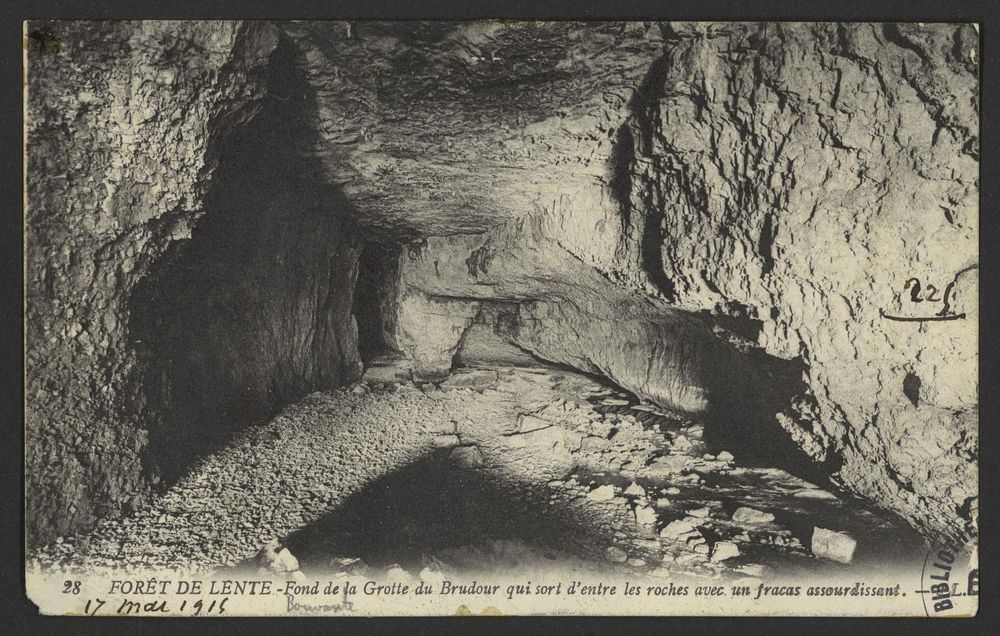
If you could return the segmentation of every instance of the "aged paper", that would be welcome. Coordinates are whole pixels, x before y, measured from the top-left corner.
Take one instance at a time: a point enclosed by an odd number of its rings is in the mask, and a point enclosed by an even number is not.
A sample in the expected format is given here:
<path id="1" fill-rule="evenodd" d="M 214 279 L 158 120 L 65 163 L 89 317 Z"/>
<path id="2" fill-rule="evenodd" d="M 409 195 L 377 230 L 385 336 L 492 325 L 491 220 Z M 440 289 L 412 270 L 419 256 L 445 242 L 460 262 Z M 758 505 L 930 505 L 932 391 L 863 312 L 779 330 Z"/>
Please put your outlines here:
<path id="1" fill-rule="evenodd" d="M 34 21 L 25 24 L 26 593 L 43 614 L 85 616 L 583 615 L 974 616 L 978 607 L 978 451 L 979 31 L 977 25 L 914 23 L 199 21 Z"/>

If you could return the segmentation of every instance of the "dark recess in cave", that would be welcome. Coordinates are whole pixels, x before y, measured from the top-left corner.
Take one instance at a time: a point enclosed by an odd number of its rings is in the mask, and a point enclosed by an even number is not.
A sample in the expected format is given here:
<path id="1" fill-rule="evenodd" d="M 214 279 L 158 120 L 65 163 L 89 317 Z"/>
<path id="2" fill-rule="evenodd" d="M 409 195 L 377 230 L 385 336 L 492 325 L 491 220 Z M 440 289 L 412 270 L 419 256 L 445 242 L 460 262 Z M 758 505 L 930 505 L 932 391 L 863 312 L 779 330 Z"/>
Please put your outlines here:
<path id="1" fill-rule="evenodd" d="M 718 358 L 716 371 L 709 374 L 711 382 L 708 388 L 712 398 L 706 418 L 705 441 L 714 452 L 726 449 L 738 449 L 742 464 L 753 466 L 777 466 L 797 476 L 833 488 L 830 477 L 836 471 L 829 465 L 813 461 L 801 451 L 788 433 L 777 421 L 776 414 L 783 411 L 798 398 L 808 394 L 807 386 L 804 381 L 805 364 L 801 359 L 785 360 L 756 349 L 751 349 L 741 354 Z"/>
<path id="2" fill-rule="evenodd" d="M 395 302 L 395 296 L 399 275 L 399 259 L 402 248 L 398 243 L 372 240 L 365 243 L 359 261 L 359 270 L 353 305 L 353 310 L 358 326 L 358 346 L 361 359 L 367 368 L 374 360 L 402 357 L 393 337 L 394 328 L 391 304 Z"/>
<path id="3" fill-rule="evenodd" d="M 170 484 L 194 459 L 221 445 L 238 427 L 273 414 L 277 408 L 313 390 L 336 386 L 356 376 L 350 314 L 360 241 L 339 216 L 351 207 L 340 191 L 318 178 L 318 167 L 304 150 L 315 133 L 309 119 L 315 106 L 287 41 L 273 53 L 264 105 L 249 123 L 222 137 L 217 166 L 205 204 L 205 212 L 187 241 L 176 241 L 135 290 L 130 305 L 130 331 L 144 368 L 150 427 L 144 470 Z"/>

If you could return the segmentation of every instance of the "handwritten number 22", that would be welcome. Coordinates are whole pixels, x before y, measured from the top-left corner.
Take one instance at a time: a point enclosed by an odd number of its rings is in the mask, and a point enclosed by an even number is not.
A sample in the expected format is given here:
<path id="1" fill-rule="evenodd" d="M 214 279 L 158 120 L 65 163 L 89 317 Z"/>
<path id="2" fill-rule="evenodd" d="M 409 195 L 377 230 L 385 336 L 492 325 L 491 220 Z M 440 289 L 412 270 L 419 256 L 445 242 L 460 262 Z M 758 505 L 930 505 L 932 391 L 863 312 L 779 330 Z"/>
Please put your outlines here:
<path id="1" fill-rule="evenodd" d="M 948 314 L 950 307 L 949 299 L 954 282 L 949 283 L 944 292 L 943 299 L 937 296 L 939 290 L 934 285 L 928 284 L 926 297 L 921 297 L 921 282 L 916 278 L 910 278 L 904 284 L 904 289 L 910 289 L 910 302 L 919 303 L 924 301 L 933 302 L 943 302 L 944 306 L 937 315 L 943 316 Z"/>

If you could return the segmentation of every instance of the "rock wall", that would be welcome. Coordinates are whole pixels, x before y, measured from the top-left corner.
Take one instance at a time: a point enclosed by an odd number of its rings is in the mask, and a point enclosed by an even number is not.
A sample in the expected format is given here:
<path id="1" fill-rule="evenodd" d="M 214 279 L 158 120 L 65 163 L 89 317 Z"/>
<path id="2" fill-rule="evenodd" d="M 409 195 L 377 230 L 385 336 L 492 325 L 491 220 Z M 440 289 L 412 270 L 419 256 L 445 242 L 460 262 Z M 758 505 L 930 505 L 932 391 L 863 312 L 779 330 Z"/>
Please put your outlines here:
<path id="1" fill-rule="evenodd" d="M 887 509 L 896 510 L 923 529 L 942 531 L 977 514 L 978 376 L 978 35 L 972 25 L 680 25 L 669 27 L 665 57 L 658 62 L 630 122 L 633 150 L 626 214 L 633 228 L 628 251 L 677 307 L 737 314 L 760 324 L 755 343 L 772 356 L 803 359 L 811 395 L 783 425 L 804 450 L 817 460 L 833 460 L 840 483 Z M 905 323 L 884 316 L 933 317 L 942 312 L 963 319 Z"/>
<path id="2" fill-rule="evenodd" d="M 972 25 L 663 24 L 663 55 L 649 64 L 612 143 L 588 159 L 605 164 L 607 178 L 584 187 L 568 182 L 545 189 L 550 199 L 521 212 L 529 217 L 476 237 L 430 239 L 423 255 L 404 264 L 404 286 L 423 296 L 412 316 L 426 326 L 436 320 L 428 302 L 462 320 L 441 332 L 434 366 L 443 366 L 459 345 L 462 324 L 473 324 L 484 300 L 517 303 L 520 325 L 509 339 L 537 356 L 606 376 L 638 394 L 688 412 L 703 412 L 719 399 L 729 414 L 744 400 L 765 404 L 772 424 L 730 422 L 750 438 L 766 430 L 775 443 L 794 444 L 797 453 L 851 491 L 905 517 L 924 532 L 944 532 L 977 517 L 978 399 L 978 205 L 978 37 Z M 710 376 L 719 368 L 719 391 L 712 392 Z M 954 318 L 916 323 L 892 318 Z M 734 349 L 704 341 L 709 332 Z"/>
<path id="3" fill-rule="evenodd" d="M 26 502 L 29 544 L 90 526 L 98 519 L 139 504 L 163 478 L 170 478 L 197 452 L 244 416 L 260 415 L 311 388 L 334 385 L 360 373 L 351 305 L 359 244 L 332 214 L 347 203 L 328 188 L 317 187 L 310 171 L 291 149 L 297 136 L 277 113 L 282 109 L 310 110 L 309 93 L 296 85 L 288 50 L 275 27 L 264 23 L 95 22 L 91 23 L 32 23 L 29 30 L 28 107 Z"/>

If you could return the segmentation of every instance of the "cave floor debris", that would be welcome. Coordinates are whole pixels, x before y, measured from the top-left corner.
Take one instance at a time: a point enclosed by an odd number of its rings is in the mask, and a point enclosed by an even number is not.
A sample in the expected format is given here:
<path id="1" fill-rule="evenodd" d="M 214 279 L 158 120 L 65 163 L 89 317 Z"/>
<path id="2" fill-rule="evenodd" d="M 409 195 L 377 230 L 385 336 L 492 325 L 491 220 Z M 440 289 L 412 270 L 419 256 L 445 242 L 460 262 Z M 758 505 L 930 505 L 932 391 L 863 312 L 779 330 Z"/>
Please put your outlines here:
<path id="1" fill-rule="evenodd" d="M 654 576 L 760 576 L 767 570 L 815 572 L 818 567 L 841 568 L 904 560 L 919 552 L 920 539 L 908 528 L 779 469 L 741 466 L 738 449 L 708 449 L 703 441 L 704 424 L 680 418 L 591 378 L 557 368 L 458 369 L 442 383 L 417 385 L 374 376 L 338 390 L 313 394 L 232 439 L 223 449 L 200 460 L 165 494 L 131 515 L 105 521 L 86 535 L 62 538 L 27 555 L 29 568 L 125 572 L 161 569 L 203 573 L 260 568 L 298 577 L 321 572 L 359 572 L 374 578 L 434 577 L 449 573 L 516 571 L 529 562 L 558 562 L 562 568 L 596 572 L 615 569 Z M 816 527 L 833 531 L 838 553 L 823 547 L 822 559 L 813 554 L 810 539 Z"/>

